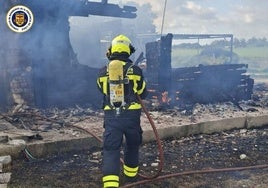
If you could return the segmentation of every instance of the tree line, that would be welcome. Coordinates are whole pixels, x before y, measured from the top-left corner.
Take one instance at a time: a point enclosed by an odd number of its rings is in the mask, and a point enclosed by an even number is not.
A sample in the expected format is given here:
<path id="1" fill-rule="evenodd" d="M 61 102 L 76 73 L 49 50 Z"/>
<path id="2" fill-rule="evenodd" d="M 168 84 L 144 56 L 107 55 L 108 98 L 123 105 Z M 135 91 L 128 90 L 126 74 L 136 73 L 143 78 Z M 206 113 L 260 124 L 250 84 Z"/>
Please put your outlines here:
<path id="1" fill-rule="evenodd" d="M 266 47 L 268 46 L 268 42 L 266 38 L 265 37 L 261 38 L 251 37 L 253 38 L 247 39 L 249 40 L 243 39 L 234 38 L 233 42 L 233 46 L 234 48 L 245 47 Z M 224 40 L 216 40 L 211 43 L 211 46 L 221 47 L 230 46 L 230 41 Z"/>
<path id="2" fill-rule="evenodd" d="M 235 38 L 233 40 L 233 46 L 234 48 L 245 47 L 268 47 L 268 41 L 266 37 L 260 38 L 253 37 L 247 40 L 245 39 L 241 39 Z M 174 46 L 180 48 L 184 48 L 195 49 L 205 47 L 212 47 L 223 48 L 231 45 L 229 40 L 216 40 L 209 44 L 201 45 L 198 43 L 184 43 L 176 45 Z"/>
<path id="3" fill-rule="evenodd" d="M 247 39 L 249 40 L 244 39 L 240 39 L 240 40 L 236 38 L 234 38 L 233 42 L 233 46 L 236 47 L 266 47 L 268 46 L 268 42 L 266 38 L 265 37 L 261 38 L 251 37 L 253 38 Z"/>

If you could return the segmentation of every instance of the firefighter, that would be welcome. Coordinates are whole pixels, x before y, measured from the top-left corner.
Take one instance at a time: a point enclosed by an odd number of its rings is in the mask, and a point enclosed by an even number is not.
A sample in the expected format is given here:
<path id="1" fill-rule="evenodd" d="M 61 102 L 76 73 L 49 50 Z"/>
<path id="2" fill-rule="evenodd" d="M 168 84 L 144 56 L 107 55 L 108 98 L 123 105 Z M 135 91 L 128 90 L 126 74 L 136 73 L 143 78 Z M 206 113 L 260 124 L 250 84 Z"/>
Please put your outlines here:
<path id="1" fill-rule="evenodd" d="M 139 147 L 142 142 L 142 130 L 140 125 L 141 105 L 137 98 L 137 94 L 143 99 L 147 96 L 146 83 L 143 76 L 142 70 L 132 62 L 129 58 L 135 51 L 135 48 L 133 47 L 129 38 L 123 35 L 118 35 L 113 40 L 106 54 L 109 61 L 107 65 L 100 70 L 97 80 L 97 84 L 99 89 L 103 95 L 104 123 L 103 144 L 103 161 L 102 168 L 103 176 L 102 180 L 104 188 L 113 187 L 119 187 L 120 161 L 120 152 L 123 141 L 123 137 L 125 137 L 124 148 L 124 159 L 123 172 L 125 181 L 133 181 L 137 177 L 139 166 Z"/>

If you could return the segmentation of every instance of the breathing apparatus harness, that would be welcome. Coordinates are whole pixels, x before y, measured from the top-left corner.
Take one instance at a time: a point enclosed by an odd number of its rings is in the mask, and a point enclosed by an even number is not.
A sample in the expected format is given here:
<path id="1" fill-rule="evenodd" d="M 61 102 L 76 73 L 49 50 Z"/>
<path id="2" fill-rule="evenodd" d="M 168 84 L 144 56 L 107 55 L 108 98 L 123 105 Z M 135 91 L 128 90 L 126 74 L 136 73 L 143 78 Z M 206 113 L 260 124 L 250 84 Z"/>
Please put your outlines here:
<path id="1" fill-rule="evenodd" d="M 107 68 L 108 76 L 109 90 L 109 94 L 107 97 L 107 101 L 109 101 L 109 105 L 111 109 L 115 109 L 116 113 L 117 116 L 121 113 L 122 109 L 127 109 L 130 105 L 131 101 L 129 100 L 126 101 L 126 97 L 130 97 L 126 96 L 125 89 L 126 85 L 129 84 L 129 79 L 127 75 L 129 69 L 134 65 L 120 60 L 111 60 L 108 65 Z M 130 91 L 129 91 L 128 95 L 130 95 Z M 128 87 L 129 89 L 130 90 L 130 87 Z"/>

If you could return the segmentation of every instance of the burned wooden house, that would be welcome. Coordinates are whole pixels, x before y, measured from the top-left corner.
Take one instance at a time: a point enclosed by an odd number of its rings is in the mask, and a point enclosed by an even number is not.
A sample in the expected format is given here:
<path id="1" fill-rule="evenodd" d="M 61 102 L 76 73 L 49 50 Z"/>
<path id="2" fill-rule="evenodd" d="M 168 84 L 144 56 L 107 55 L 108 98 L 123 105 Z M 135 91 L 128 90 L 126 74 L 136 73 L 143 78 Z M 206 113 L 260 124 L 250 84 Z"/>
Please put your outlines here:
<path id="1" fill-rule="evenodd" d="M 130 6 L 120 6 L 116 4 L 109 3 L 105 0 L 99 2 L 74 0 L 49 0 L 45 1 L 14 0 L 10 1 L 0 1 L 0 17 L 1 23 L 5 23 L 7 14 L 12 7 L 23 5 L 33 12 L 34 23 L 29 31 L 22 33 L 13 32 L 6 24 L 1 25 L 0 30 L 1 35 L 0 42 L 0 110 L 8 110 L 16 106 L 34 106 L 39 108 L 54 107 L 66 107 L 72 105 L 79 104 L 92 103 L 96 104 L 100 98 L 96 86 L 96 76 L 98 71 L 96 69 L 80 64 L 71 44 L 69 35 L 70 29 L 69 17 L 74 16 L 87 17 L 91 15 L 126 18 L 136 18 L 136 7 Z M 98 34 L 96 34 L 95 38 L 98 38 Z"/>
<path id="2" fill-rule="evenodd" d="M 70 29 L 69 22 L 69 16 L 88 16 L 89 14 L 125 18 L 136 18 L 136 7 L 125 6 L 121 7 L 115 4 L 106 3 L 108 1 L 97 2 L 73 0 L 68 1 L 52 0 L 48 0 L 51 2 L 19 0 L 21 1 L 1 1 L 0 5 L 0 19 L 4 21 L 9 8 L 19 4 L 23 4 L 31 9 L 35 17 L 35 23 L 30 31 L 20 34 L 16 33 L 5 27 L 0 27 L 0 32 L 4 37 L 0 38 L 0 110 L 7 110 L 25 105 L 41 108 L 54 107 L 66 107 L 76 105 L 90 104 L 99 108 L 101 105 L 101 96 L 96 86 L 96 80 L 98 69 L 89 67 L 79 63 L 75 53 L 70 42 L 69 33 Z M 168 34 L 157 41 L 146 43 L 146 54 L 147 66 L 145 73 L 150 93 L 149 98 L 156 100 L 163 104 L 205 103 L 230 100 L 235 101 L 250 99 L 253 85 L 253 80 L 246 73 L 247 65 L 239 64 L 234 64 L 216 65 L 208 66 L 202 65 L 195 67 L 172 68 L 171 63 L 171 57 L 173 34 Z"/>
<path id="3" fill-rule="evenodd" d="M 171 64 L 172 42 L 173 34 L 169 34 L 161 37 L 158 41 L 147 43 L 146 48 L 146 52 L 147 66 L 146 75 L 148 83 L 148 88 L 150 92 L 150 98 L 158 101 L 160 104 L 169 105 L 179 105 L 199 103 L 211 103 L 229 101 L 237 103 L 238 101 L 251 99 L 254 81 L 250 76 L 246 74 L 248 66 L 245 64 L 236 64 L 232 63 L 215 65 L 200 65 L 192 67 L 172 68 Z"/>

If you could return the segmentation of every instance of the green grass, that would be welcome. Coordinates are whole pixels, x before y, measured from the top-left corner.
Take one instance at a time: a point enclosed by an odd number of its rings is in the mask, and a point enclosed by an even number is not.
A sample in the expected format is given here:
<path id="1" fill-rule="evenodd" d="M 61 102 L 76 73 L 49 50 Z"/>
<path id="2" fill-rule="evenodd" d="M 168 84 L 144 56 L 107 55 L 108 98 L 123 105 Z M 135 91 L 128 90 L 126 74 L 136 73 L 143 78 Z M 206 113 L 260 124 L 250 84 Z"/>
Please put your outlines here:
<path id="1" fill-rule="evenodd" d="M 244 48 L 235 48 L 233 49 L 234 53 L 238 54 L 240 57 L 245 58 L 264 58 L 268 59 L 268 47 L 248 47 Z"/>
<path id="2" fill-rule="evenodd" d="M 263 79 L 264 78 L 268 79 L 268 47 L 249 47 L 245 48 L 235 48 L 234 51 L 236 53 L 239 55 L 239 59 L 240 59 L 239 63 L 249 64 L 248 65 L 248 72 L 253 78 L 257 79 L 261 78 Z"/>
<path id="3" fill-rule="evenodd" d="M 233 52 L 239 55 L 239 57 L 244 58 L 267 58 L 268 60 L 268 47 L 248 47 L 244 48 L 235 48 L 234 47 Z M 202 52 L 202 49 L 195 49 L 177 48 L 173 48 L 172 51 L 172 58 L 177 59 L 175 58 L 182 57 L 186 57 L 198 55 L 201 50 Z"/>
<path id="4" fill-rule="evenodd" d="M 259 79 L 268 79 L 268 47 L 249 47 L 245 48 L 235 48 L 234 47 L 233 52 L 239 56 L 238 61 L 233 63 L 237 63 L 248 64 L 248 68 L 247 72 L 251 75 L 251 77 L 258 80 Z M 172 51 L 172 67 L 176 68 L 179 67 L 186 67 L 195 66 L 205 61 L 209 64 L 219 64 L 221 60 L 219 59 L 217 60 L 218 62 L 211 61 L 211 58 L 205 58 L 201 59 L 201 60 L 196 57 L 202 49 L 193 49 L 177 48 L 173 48 Z"/>
<path id="5" fill-rule="evenodd" d="M 193 57 L 198 55 L 199 54 L 201 49 L 195 49 L 177 48 L 173 48 L 172 51 L 172 67 L 186 67 L 193 66 L 196 64 L 192 60 Z"/>
<path id="6" fill-rule="evenodd" d="M 199 50 L 197 49 L 191 49 L 179 48 L 175 48 L 173 49 L 172 50 L 172 57 L 176 58 L 179 57 L 185 57 L 194 56 L 199 54 L 200 48 Z"/>

